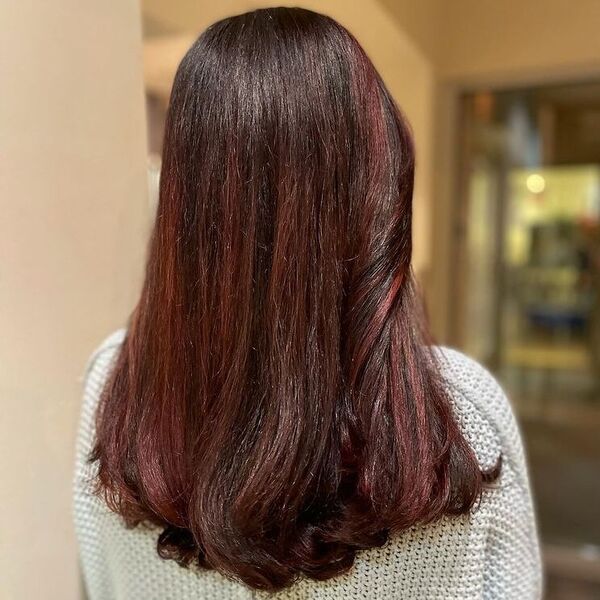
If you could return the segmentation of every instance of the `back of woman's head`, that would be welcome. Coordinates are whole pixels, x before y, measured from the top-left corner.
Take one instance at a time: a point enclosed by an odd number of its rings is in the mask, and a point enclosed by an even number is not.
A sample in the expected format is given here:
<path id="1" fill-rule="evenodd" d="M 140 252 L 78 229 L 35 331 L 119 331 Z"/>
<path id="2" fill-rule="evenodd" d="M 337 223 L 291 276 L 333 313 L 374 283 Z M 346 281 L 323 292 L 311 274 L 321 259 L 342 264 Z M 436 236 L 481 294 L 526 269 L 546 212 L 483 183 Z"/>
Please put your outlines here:
<path id="1" fill-rule="evenodd" d="M 175 77 L 166 126 L 158 212 L 151 242 L 145 284 L 116 363 L 101 397 L 93 459 L 99 462 L 98 486 L 111 507 L 131 525 L 148 521 L 160 526 L 159 555 L 217 570 L 257 588 L 279 589 L 302 575 L 325 580 L 350 568 L 357 550 L 375 546 L 412 525 L 469 510 L 481 490 L 483 476 L 452 415 L 443 383 L 424 335 L 410 270 L 414 156 L 410 131 L 377 73 L 357 41 L 335 21 L 305 9 L 266 9 L 223 20 L 210 27 L 188 51 Z"/>

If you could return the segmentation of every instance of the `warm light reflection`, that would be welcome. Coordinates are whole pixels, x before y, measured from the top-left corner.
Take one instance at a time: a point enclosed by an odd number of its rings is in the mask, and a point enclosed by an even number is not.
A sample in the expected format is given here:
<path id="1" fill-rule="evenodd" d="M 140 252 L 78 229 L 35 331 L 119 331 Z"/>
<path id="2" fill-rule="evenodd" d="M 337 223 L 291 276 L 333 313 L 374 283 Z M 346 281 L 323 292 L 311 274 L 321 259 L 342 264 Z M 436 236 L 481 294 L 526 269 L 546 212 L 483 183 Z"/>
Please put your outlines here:
<path id="1" fill-rule="evenodd" d="M 528 176 L 526 183 L 527 189 L 532 193 L 538 194 L 544 191 L 546 184 L 544 177 L 539 174 L 534 173 Z"/>

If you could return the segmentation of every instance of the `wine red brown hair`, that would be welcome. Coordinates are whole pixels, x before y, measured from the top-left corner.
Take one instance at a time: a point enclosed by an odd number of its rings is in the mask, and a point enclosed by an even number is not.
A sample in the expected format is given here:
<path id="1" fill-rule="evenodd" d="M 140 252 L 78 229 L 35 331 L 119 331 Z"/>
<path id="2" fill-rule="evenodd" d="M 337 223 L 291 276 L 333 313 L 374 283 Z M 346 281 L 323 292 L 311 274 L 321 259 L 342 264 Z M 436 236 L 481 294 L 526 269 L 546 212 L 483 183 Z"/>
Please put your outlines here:
<path id="1" fill-rule="evenodd" d="M 414 150 L 408 126 L 360 44 L 333 19 L 302 9 L 263 9 L 217 22 L 204 32 L 182 60 L 174 82 L 166 125 L 158 212 L 149 251 L 145 283 L 125 339 L 101 397 L 92 459 L 98 463 L 98 491 L 129 526 L 147 522 L 158 526 L 158 553 L 183 564 L 215 569 L 256 589 L 277 590 L 304 576 L 323 580 L 350 569 L 358 550 L 378 546 L 412 525 L 467 512 L 478 498 L 486 478 L 459 429 L 423 321 L 410 267 Z"/>

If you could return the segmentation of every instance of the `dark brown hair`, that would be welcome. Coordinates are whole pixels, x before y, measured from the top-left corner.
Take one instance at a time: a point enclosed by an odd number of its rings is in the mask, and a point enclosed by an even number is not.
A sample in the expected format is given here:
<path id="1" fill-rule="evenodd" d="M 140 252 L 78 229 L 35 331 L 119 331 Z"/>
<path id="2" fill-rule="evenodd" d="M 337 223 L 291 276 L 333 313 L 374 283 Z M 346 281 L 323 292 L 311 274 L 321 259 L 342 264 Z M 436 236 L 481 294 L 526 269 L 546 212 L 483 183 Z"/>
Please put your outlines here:
<path id="1" fill-rule="evenodd" d="M 485 479 L 452 414 L 449 400 L 424 328 L 410 268 L 414 154 L 410 130 L 375 69 L 356 40 L 333 19 L 302 9 L 264 9 L 219 21 L 204 32 L 182 60 L 174 82 L 166 125 L 158 212 L 150 246 L 144 287 L 116 363 L 101 396 L 93 456 L 99 467 L 98 489 L 128 524 L 153 523 L 161 528 L 157 550 L 162 557 L 217 570 L 258 589 L 277 590 L 304 576 L 323 580 L 350 569 L 357 550 L 378 546 L 412 525 L 467 512 L 480 494 Z"/>

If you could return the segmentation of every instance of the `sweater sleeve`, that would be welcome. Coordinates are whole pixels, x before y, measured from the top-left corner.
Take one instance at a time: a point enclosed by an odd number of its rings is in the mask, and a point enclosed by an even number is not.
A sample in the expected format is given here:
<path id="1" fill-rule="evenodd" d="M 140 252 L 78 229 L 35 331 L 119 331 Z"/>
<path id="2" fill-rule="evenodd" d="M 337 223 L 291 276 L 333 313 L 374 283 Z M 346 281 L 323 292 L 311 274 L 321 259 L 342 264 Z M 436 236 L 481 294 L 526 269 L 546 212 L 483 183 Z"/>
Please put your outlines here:
<path id="1" fill-rule="evenodd" d="M 525 455 L 520 432 L 512 408 L 506 395 L 497 381 L 485 368 L 475 361 L 454 350 L 443 349 L 444 358 L 450 363 L 453 374 L 451 388 L 472 406 L 494 433 L 494 443 L 477 448 L 482 438 L 465 432 L 471 440 L 483 468 L 489 468 L 492 463 L 485 449 L 495 448 L 501 457 L 501 473 L 499 479 L 490 488 L 485 490 L 482 502 L 487 504 L 489 519 L 485 544 L 485 560 L 482 596 L 484 600 L 536 600 L 541 597 L 541 564 L 537 530 Z"/>
<path id="2" fill-rule="evenodd" d="M 88 460 L 94 444 L 95 430 L 95 415 L 99 397 L 117 351 L 125 336 L 125 330 L 121 329 L 111 334 L 97 347 L 88 360 L 83 376 L 83 396 L 80 414 L 76 448 L 76 458 L 74 483 L 76 487 L 89 487 L 89 482 L 95 474 L 95 470 Z"/>
<path id="3" fill-rule="evenodd" d="M 89 457 L 94 444 L 95 430 L 95 416 L 98 400 L 107 375 L 124 336 L 124 331 L 120 330 L 107 338 L 94 352 L 88 361 L 83 378 L 83 395 L 76 448 L 76 456 L 73 486 L 73 517 L 76 536 L 79 548 L 80 565 L 86 590 L 86 596 L 92 599 L 112 600 L 116 595 L 110 574 L 110 561 L 104 549 L 103 540 L 105 533 L 100 525 L 105 522 L 105 514 L 108 510 L 93 492 L 94 479 L 96 474 L 96 465 L 89 462 Z"/>
<path id="4" fill-rule="evenodd" d="M 489 373 L 483 369 L 482 377 L 487 378 L 495 422 L 501 440 L 502 452 L 502 472 L 496 488 L 490 491 L 490 502 L 494 507 L 489 527 L 486 545 L 486 568 L 484 572 L 484 600 L 517 598 L 528 599 L 537 599 L 541 597 L 541 565 L 537 531 L 524 451 L 520 433 L 511 407 L 502 389 Z"/>
<path id="5" fill-rule="evenodd" d="M 492 492 L 493 496 L 490 500 L 491 514 L 485 548 L 485 564 L 483 580 L 483 600 L 537 599 L 541 597 L 541 570 L 535 523 L 528 490 L 519 485 L 512 475 L 506 473 L 501 476 L 498 489 Z"/>

